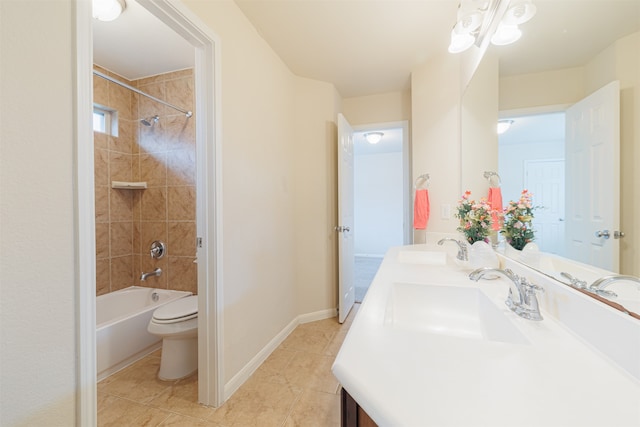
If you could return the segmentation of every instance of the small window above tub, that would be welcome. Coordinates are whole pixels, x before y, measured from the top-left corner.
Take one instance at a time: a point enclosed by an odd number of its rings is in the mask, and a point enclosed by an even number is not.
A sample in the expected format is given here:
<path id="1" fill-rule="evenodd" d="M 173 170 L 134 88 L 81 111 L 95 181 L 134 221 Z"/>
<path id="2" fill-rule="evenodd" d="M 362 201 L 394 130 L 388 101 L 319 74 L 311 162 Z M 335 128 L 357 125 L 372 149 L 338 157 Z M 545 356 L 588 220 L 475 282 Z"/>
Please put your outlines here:
<path id="1" fill-rule="evenodd" d="M 93 131 L 99 132 L 114 136 L 118 136 L 118 122 L 117 111 L 94 103 L 93 112 Z"/>

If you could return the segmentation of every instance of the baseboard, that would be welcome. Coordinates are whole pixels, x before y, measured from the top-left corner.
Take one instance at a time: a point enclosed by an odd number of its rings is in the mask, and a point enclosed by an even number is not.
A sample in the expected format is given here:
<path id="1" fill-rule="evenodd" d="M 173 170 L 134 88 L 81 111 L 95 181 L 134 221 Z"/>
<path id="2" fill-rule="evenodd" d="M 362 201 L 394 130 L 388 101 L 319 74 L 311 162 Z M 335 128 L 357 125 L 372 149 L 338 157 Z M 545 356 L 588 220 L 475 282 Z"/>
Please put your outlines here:
<path id="1" fill-rule="evenodd" d="M 271 354 L 288 336 L 298 325 L 314 321 L 335 317 L 338 311 L 334 308 L 300 315 L 295 318 L 286 326 L 233 377 L 224 387 L 224 401 L 228 400 L 249 378 Z"/>

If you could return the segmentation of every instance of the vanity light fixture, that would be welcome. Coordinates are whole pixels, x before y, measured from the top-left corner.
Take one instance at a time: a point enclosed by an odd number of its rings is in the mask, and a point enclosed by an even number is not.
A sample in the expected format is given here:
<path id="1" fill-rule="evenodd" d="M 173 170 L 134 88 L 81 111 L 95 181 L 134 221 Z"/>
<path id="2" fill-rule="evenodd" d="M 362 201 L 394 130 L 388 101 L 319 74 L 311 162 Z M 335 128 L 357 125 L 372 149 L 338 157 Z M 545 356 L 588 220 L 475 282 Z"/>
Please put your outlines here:
<path id="1" fill-rule="evenodd" d="M 535 14 L 537 9 L 531 0 L 511 0 L 503 15 L 499 16 L 500 5 L 508 0 L 460 0 L 457 16 L 457 21 L 451 33 L 451 40 L 448 50 L 452 53 L 464 52 L 474 44 L 480 46 L 490 30 L 495 27 L 494 33 L 490 35 L 492 45 L 506 45 L 517 41 L 522 35 L 519 25 L 529 21 Z"/>
<path id="2" fill-rule="evenodd" d="M 497 131 L 498 135 L 500 135 L 506 132 L 511 126 L 514 122 L 514 120 L 508 119 L 503 119 L 498 121 L 497 126 Z"/>
<path id="3" fill-rule="evenodd" d="M 365 139 L 371 144 L 377 144 L 381 140 L 385 133 L 381 132 L 370 132 L 365 134 L 364 135 Z"/>
<path id="4" fill-rule="evenodd" d="M 93 13 L 93 17 L 98 20 L 107 22 L 117 19 L 124 10 L 126 6 L 125 0 L 92 0 Z"/>

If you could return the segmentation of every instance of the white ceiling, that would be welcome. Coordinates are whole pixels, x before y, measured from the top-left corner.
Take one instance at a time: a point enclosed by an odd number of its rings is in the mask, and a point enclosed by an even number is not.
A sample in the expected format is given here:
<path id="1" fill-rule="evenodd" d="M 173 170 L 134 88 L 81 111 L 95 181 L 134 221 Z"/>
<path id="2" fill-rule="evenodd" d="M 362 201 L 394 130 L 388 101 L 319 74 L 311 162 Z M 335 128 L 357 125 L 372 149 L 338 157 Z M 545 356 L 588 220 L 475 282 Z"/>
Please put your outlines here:
<path id="1" fill-rule="evenodd" d="M 448 38 L 456 16 L 457 0 L 234 0 L 263 37 L 296 75 L 333 83 L 344 98 L 408 89 L 411 70 L 437 56 L 447 54 Z M 590 58 L 617 39 L 640 29 L 640 0 L 534 0 L 538 10 L 537 16 L 522 26 L 523 38 L 511 46 L 491 47 L 499 52 L 501 75 L 509 75 L 582 65 Z M 94 59 L 96 63 L 129 79 L 134 79 L 193 66 L 193 48 L 132 0 L 127 0 L 127 9 L 118 20 L 108 23 L 94 21 Z"/>

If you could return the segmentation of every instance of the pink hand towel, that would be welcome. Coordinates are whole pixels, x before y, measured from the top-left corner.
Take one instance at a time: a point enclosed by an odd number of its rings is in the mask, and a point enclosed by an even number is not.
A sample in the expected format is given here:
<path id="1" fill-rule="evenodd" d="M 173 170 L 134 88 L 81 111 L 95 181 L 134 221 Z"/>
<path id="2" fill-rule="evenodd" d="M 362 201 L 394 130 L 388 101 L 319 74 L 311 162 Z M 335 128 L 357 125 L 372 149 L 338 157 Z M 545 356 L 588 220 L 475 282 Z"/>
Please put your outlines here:
<path id="1" fill-rule="evenodd" d="M 426 228 L 430 213 L 430 207 L 428 191 L 427 189 L 419 189 L 415 191 L 414 212 L 414 228 L 417 229 L 426 229 Z"/>
<path id="2" fill-rule="evenodd" d="M 502 212 L 503 208 L 502 198 L 501 191 L 500 187 L 490 187 L 488 197 L 488 202 L 491 207 L 492 211 L 492 229 L 497 231 L 501 229 L 502 221 L 498 214 L 500 212 Z"/>

